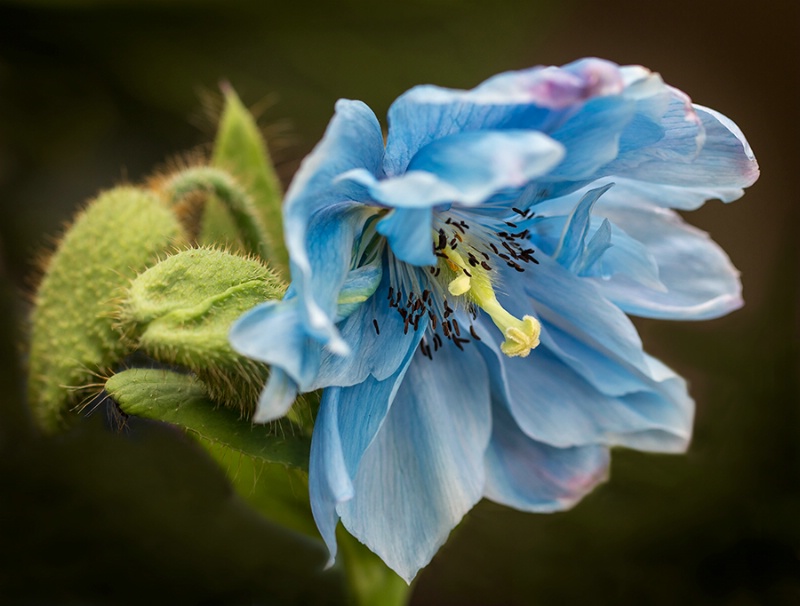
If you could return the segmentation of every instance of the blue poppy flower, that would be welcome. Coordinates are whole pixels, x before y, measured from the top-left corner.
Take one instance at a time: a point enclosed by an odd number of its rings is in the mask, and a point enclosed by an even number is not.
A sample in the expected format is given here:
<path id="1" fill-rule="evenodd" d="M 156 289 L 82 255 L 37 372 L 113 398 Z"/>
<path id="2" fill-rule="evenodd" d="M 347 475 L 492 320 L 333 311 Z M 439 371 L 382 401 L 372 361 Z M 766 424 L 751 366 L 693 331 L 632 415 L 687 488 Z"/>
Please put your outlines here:
<path id="1" fill-rule="evenodd" d="M 284 300 L 255 307 L 235 324 L 230 337 L 236 350 L 273 366 L 254 419 L 264 422 L 284 415 L 298 393 L 325 388 L 313 433 L 309 481 L 314 517 L 333 558 L 336 552 L 334 531 L 338 521 L 408 581 L 427 564 L 463 515 L 483 497 L 521 510 L 544 513 L 570 507 L 606 477 L 610 447 L 618 445 L 647 451 L 680 452 L 688 446 L 694 406 L 681 377 L 647 354 L 627 314 L 663 319 L 702 319 L 720 316 L 741 305 L 739 276 L 723 251 L 704 233 L 684 223 L 675 210 L 693 210 L 712 197 L 732 202 L 759 176 L 756 161 L 741 131 L 726 117 L 696 104 L 643 67 L 586 59 L 567 65 L 499 74 L 469 92 L 421 85 L 400 96 L 389 109 L 387 141 L 373 112 L 361 102 L 340 100 L 325 136 L 301 166 L 286 196 L 284 224 L 293 280 Z"/>

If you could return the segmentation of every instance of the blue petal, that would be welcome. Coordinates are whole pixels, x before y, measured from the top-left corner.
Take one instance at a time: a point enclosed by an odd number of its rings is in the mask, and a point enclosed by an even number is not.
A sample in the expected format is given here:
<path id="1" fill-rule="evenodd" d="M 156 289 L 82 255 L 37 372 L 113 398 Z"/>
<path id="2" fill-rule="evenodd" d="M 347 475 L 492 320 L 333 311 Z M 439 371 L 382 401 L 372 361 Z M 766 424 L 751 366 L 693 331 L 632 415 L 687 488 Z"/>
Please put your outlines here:
<path id="1" fill-rule="evenodd" d="M 298 386 L 286 372 L 274 365 L 271 370 L 267 383 L 260 396 L 255 413 L 252 419 L 253 423 L 266 423 L 280 418 L 286 415 L 297 397 L 298 391 Z"/>
<path id="2" fill-rule="evenodd" d="M 435 174 L 441 180 L 453 186 L 459 192 L 454 201 L 464 205 L 478 205 L 498 191 L 520 187 L 537 177 L 546 174 L 564 159 L 565 151 L 562 145 L 540 132 L 523 130 L 484 131 L 452 135 L 432 142 L 421 149 L 412 159 L 408 167 L 408 171 L 424 171 Z"/>
<path id="3" fill-rule="evenodd" d="M 287 193 L 284 208 L 284 231 L 288 250 L 290 254 L 293 284 L 304 307 L 303 316 L 307 332 L 323 342 L 337 347 L 337 335 L 333 324 L 337 295 L 350 264 L 349 259 L 354 235 L 363 216 L 352 208 L 362 192 L 360 187 L 348 182 L 337 181 L 336 176 L 355 168 L 362 168 L 380 175 L 383 152 L 382 132 L 375 116 L 367 106 L 359 102 L 340 100 L 336 106 L 336 112 L 322 140 L 303 162 Z"/>
<path id="4" fill-rule="evenodd" d="M 521 187 L 535 178 L 546 174 L 564 158 L 564 149 L 562 145 L 542 133 L 524 130 L 505 130 L 462 133 L 439 139 L 425 146 L 414 156 L 405 173 L 379 181 L 368 171 L 355 169 L 340 176 L 340 180 L 351 181 L 365 187 L 373 199 L 390 207 L 401 208 L 420 208 L 453 202 L 470 206 L 480 204 L 498 191 Z"/>
<path id="5" fill-rule="evenodd" d="M 716 196 L 728 201 L 741 195 L 741 189 L 754 183 L 759 173 L 757 163 L 748 143 L 736 125 L 723 115 L 706 108 L 682 103 L 683 97 L 677 97 L 671 109 L 664 117 L 661 125 L 665 128 L 665 137 L 657 143 L 622 155 L 616 160 L 603 168 L 602 174 L 619 176 L 642 181 L 682 187 L 723 190 L 724 196 Z"/>
<path id="6" fill-rule="evenodd" d="M 312 437 L 309 468 L 309 486 L 312 511 L 316 523 L 331 555 L 329 564 L 333 562 L 337 550 L 335 530 L 339 517 L 336 505 L 354 497 L 354 488 L 352 480 L 364 452 L 383 423 L 414 353 L 413 348 L 407 352 L 403 361 L 393 374 L 384 380 L 378 380 L 371 376 L 359 383 L 347 388 L 332 387 L 324 390 Z"/>
<path id="7" fill-rule="evenodd" d="M 302 305 L 303 323 L 307 334 L 341 354 L 347 353 L 347 349 L 341 340 L 334 325 L 337 313 L 339 295 L 349 274 L 355 241 L 370 213 L 361 206 L 350 203 L 343 203 L 317 211 L 311 218 L 307 227 L 308 237 L 303 258 L 307 271 L 293 269 L 294 280 L 292 284 Z"/>
<path id="8" fill-rule="evenodd" d="M 605 361 L 634 371 L 633 378 L 625 379 L 631 375 L 628 371 L 609 374 L 608 367 L 592 373 L 591 379 L 599 388 L 616 395 L 637 389 L 639 382 L 637 375 L 647 370 L 641 342 L 635 328 L 628 317 L 618 308 L 603 297 L 597 287 L 590 281 L 576 276 L 545 255 L 539 255 L 539 264 L 532 267 L 524 274 L 524 280 L 505 280 L 508 295 L 500 297 L 500 302 L 513 314 L 518 317 L 531 312 L 531 308 L 542 322 L 558 330 L 542 337 L 563 340 L 565 349 L 569 344 L 578 343 L 592 350 L 593 354 L 587 358 L 592 361 Z M 583 365 L 584 351 L 578 356 L 565 360 L 582 372 L 589 372 Z"/>
<path id="9" fill-rule="evenodd" d="M 562 67 L 540 67 L 497 75 L 470 91 L 447 89 L 429 85 L 412 88 L 397 99 L 389 109 L 389 134 L 387 139 L 385 169 L 389 176 L 402 174 L 418 151 L 432 142 L 456 133 L 493 129 L 528 129 L 547 133 L 558 126 L 589 98 L 620 93 L 625 85 L 619 68 L 612 63 L 596 59 L 585 59 Z"/>
<path id="10" fill-rule="evenodd" d="M 544 342 L 526 358 L 507 358 L 500 353 L 496 332 L 477 322 L 476 329 L 483 342 L 482 350 L 490 367 L 493 398 L 504 403 L 523 432 L 534 440 L 562 448 L 591 445 L 620 445 L 641 450 L 660 452 L 683 452 L 688 445 L 691 434 L 694 406 L 683 380 L 656 360 L 645 355 L 646 371 L 642 373 L 640 390 L 618 396 L 608 395 L 560 359 Z"/>
<path id="11" fill-rule="evenodd" d="M 503 404 L 493 406 L 493 430 L 491 442 L 486 454 L 486 477 L 485 496 L 494 501 L 520 510 L 532 512 L 551 512 L 566 509 L 574 505 L 598 484 L 607 479 L 609 460 L 608 447 L 596 445 L 567 448 L 557 448 L 529 438 L 519 428 Z"/>
<path id="12" fill-rule="evenodd" d="M 393 375 L 417 346 L 427 326 L 428 315 L 421 317 L 415 330 L 412 323 L 407 326 L 398 311 L 387 304 L 390 278 L 388 269 L 384 269 L 382 281 L 375 294 L 363 304 L 338 326 L 342 339 L 353 353 L 348 356 L 341 356 L 329 351 L 323 352 L 319 373 L 311 389 L 329 386 L 348 386 L 360 383 L 370 376 L 382 381 Z"/>
<path id="13" fill-rule="evenodd" d="M 381 282 L 383 275 L 382 265 L 379 261 L 359 267 L 349 272 L 337 298 L 337 312 L 335 321 L 338 323 L 348 317 L 374 295 Z"/>
<path id="14" fill-rule="evenodd" d="M 338 510 L 347 529 L 376 553 L 403 578 L 410 582 L 421 567 L 427 564 L 461 518 L 481 497 L 484 484 L 483 457 L 490 437 L 491 421 L 486 369 L 476 348 L 459 351 L 449 343 L 429 360 L 420 353 L 415 356 L 382 427 L 362 458 L 354 481 L 355 493 L 353 499 L 339 505 Z"/>
<path id="15" fill-rule="evenodd" d="M 436 264 L 436 258 L 433 252 L 431 229 L 432 229 L 432 208 L 396 208 L 377 224 L 377 231 L 386 237 L 395 256 L 402 261 L 417 266 L 427 266 Z"/>
<path id="16" fill-rule="evenodd" d="M 552 256 L 567 269 L 580 277 L 593 277 L 605 280 L 613 278 L 635 284 L 653 291 L 666 292 L 666 288 L 660 280 L 657 261 L 642 242 L 630 236 L 616 225 L 598 215 L 588 219 L 579 207 L 570 217 L 542 217 L 535 220 L 531 227 L 535 234 L 535 239 L 541 251 Z M 589 220 L 584 224 L 584 218 Z"/>
<path id="17" fill-rule="evenodd" d="M 742 305 L 740 275 L 723 250 L 704 232 L 687 224 L 675 213 L 669 210 L 638 202 L 635 196 L 626 197 L 621 191 L 619 195 L 604 201 L 598 212 L 606 216 L 642 244 L 658 266 L 659 279 L 664 288 L 655 291 L 629 280 L 623 275 L 597 280 L 596 285 L 604 295 L 628 313 L 648 317 L 670 319 L 709 319 L 724 315 Z"/>
<path id="18" fill-rule="evenodd" d="M 553 138 L 563 144 L 566 149 L 566 159 L 547 176 L 547 181 L 580 181 L 585 179 L 594 178 L 598 169 L 615 159 L 618 154 L 622 132 L 634 117 L 636 107 L 634 102 L 622 96 L 593 98 L 574 116 L 563 125 L 549 133 Z"/>
<path id="19" fill-rule="evenodd" d="M 302 388 L 308 388 L 319 370 L 321 347 L 306 336 L 303 327 L 299 303 L 296 298 L 282 301 L 269 301 L 253 308 L 238 319 L 233 325 L 229 334 L 230 342 L 235 351 L 250 358 L 281 368 Z"/>
<path id="20" fill-rule="evenodd" d="M 603 187 L 592 189 L 586 193 L 572 212 L 567 220 L 558 245 L 552 255 L 555 260 L 565 267 L 572 270 L 579 260 L 583 257 L 587 244 L 586 239 L 589 232 L 592 209 L 595 203 L 613 184 L 609 184 Z"/>

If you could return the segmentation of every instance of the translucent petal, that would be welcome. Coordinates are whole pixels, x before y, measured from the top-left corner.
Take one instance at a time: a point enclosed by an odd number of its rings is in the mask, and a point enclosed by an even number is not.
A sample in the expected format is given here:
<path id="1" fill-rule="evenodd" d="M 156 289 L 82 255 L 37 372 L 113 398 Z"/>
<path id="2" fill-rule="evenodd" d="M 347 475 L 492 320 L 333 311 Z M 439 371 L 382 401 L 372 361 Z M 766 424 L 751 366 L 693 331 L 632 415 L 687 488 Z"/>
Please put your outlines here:
<path id="1" fill-rule="evenodd" d="M 356 496 L 338 507 L 344 524 L 350 532 L 369 547 L 403 578 L 410 581 L 421 567 L 425 566 L 444 542 L 452 529 L 482 496 L 484 483 L 483 456 L 489 440 L 491 425 L 488 384 L 485 368 L 477 349 L 468 347 L 461 352 L 448 343 L 429 359 L 420 354 L 415 356 L 380 432 L 362 457 L 354 482 Z"/>
<path id="2" fill-rule="evenodd" d="M 336 553 L 335 529 L 339 516 L 336 510 L 338 504 L 352 498 L 355 491 L 352 480 L 364 452 L 383 423 L 413 355 L 414 348 L 407 352 L 402 364 L 387 379 L 380 381 L 371 376 L 356 385 L 345 387 L 332 387 L 324 390 L 312 438 L 309 468 L 309 486 L 312 511 L 319 530 L 329 549 L 332 563 Z"/>
<path id="3" fill-rule="evenodd" d="M 550 512 L 566 509 L 574 505 L 598 484 L 607 478 L 609 459 L 608 447 L 595 445 L 566 448 L 558 448 L 532 439 L 522 432 L 503 404 L 493 405 L 492 438 L 486 456 L 486 479 L 485 496 L 494 501 L 520 510 L 532 512 Z"/>
<path id="4" fill-rule="evenodd" d="M 399 97 L 389 109 L 389 132 L 386 149 L 385 170 L 388 175 L 397 175 L 404 172 L 416 153 L 431 142 L 456 133 L 490 129 L 516 129 L 523 128 L 547 133 L 558 127 L 587 99 L 621 92 L 624 84 L 617 65 L 597 59 L 586 59 L 561 67 L 540 67 L 497 75 L 472 90 L 456 90 L 427 85 L 413 88 Z"/>

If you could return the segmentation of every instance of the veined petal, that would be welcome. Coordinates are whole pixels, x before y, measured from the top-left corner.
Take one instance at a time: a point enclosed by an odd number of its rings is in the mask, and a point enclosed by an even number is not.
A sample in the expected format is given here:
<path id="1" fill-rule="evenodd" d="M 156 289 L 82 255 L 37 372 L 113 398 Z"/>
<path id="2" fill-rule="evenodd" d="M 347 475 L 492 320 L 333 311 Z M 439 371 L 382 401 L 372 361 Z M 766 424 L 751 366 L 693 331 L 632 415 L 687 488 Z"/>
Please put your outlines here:
<path id="1" fill-rule="evenodd" d="M 608 448 L 600 445 L 558 448 L 532 439 L 522 432 L 501 402 L 493 406 L 492 437 L 485 459 L 486 475 L 485 497 L 518 510 L 533 512 L 552 512 L 570 508 L 607 477 L 610 458 Z"/>
<path id="2" fill-rule="evenodd" d="M 411 324 L 407 330 L 402 316 L 387 305 L 387 296 L 389 289 L 389 272 L 384 270 L 381 284 L 375 294 L 338 326 L 342 338 L 353 354 L 348 356 L 340 356 L 328 351 L 323 353 L 319 373 L 312 388 L 355 385 L 371 376 L 380 381 L 392 376 L 417 346 L 428 325 L 428 316 L 422 318 L 416 329 Z"/>
<path id="3" fill-rule="evenodd" d="M 330 552 L 329 565 L 333 563 L 337 550 L 335 530 L 339 517 L 336 506 L 350 499 L 355 495 L 353 479 L 364 452 L 372 441 L 383 423 L 414 353 L 413 349 L 407 351 L 403 361 L 390 377 L 380 381 L 370 376 L 359 383 L 348 387 L 332 387 L 324 390 L 312 437 L 309 468 L 309 488 L 313 516 Z"/>
<path id="4" fill-rule="evenodd" d="M 383 425 L 361 460 L 354 482 L 355 494 L 352 499 L 339 505 L 338 510 L 347 529 L 376 553 L 394 570 L 409 582 L 421 567 L 427 564 L 461 518 L 481 498 L 484 484 L 483 457 L 490 437 L 491 425 L 488 380 L 485 367 L 477 350 L 471 347 L 460 351 L 447 342 L 430 360 L 420 353 L 415 356 Z"/>
<path id="5" fill-rule="evenodd" d="M 287 192 L 284 208 L 284 233 L 291 260 L 293 284 L 304 307 L 304 322 L 309 333 L 323 342 L 332 342 L 336 346 L 336 331 L 332 325 L 338 291 L 349 267 L 350 246 L 361 216 L 352 209 L 362 189 L 352 183 L 335 180 L 337 176 L 351 169 L 360 168 L 380 174 L 383 154 L 383 140 L 380 126 L 372 111 L 362 102 L 340 100 L 336 106 L 336 112 L 322 140 L 303 162 Z"/>
<path id="6" fill-rule="evenodd" d="M 727 194 L 722 199 L 726 201 L 739 197 L 741 189 L 753 184 L 759 175 L 758 165 L 748 143 L 739 129 L 730 119 L 710 109 L 694 105 L 691 112 L 680 121 L 672 112 L 666 115 L 664 125 L 667 130 L 664 138 L 656 144 L 638 149 L 628 154 L 623 154 L 616 160 L 603 168 L 602 175 L 613 175 L 646 182 L 692 188 L 721 189 Z M 697 129 L 703 133 L 695 152 L 690 143 L 697 138 Z"/>
<path id="7" fill-rule="evenodd" d="M 428 85 L 415 87 L 399 97 L 389 109 L 389 129 L 384 166 L 388 175 L 398 175 L 404 172 L 417 152 L 429 143 L 456 133 L 494 129 L 516 129 L 523 128 L 547 133 L 556 128 L 588 99 L 619 93 L 624 85 L 618 65 L 598 59 L 584 59 L 562 67 L 540 67 L 497 75 L 472 90 L 457 90 Z"/>
<path id="8" fill-rule="evenodd" d="M 421 208 L 453 202 L 468 206 L 479 205 L 498 191 L 521 187 L 533 179 L 546 174 L 561 162 L 565 155 L 564 146 L 541 132 L 525 130 L 490 130 L 459 133 L 435 141 L 425 146 L 412 158 L 407 171 L 401 175 L 379 180 L 366 170 L 353 170 L 340 176 L 339 180 L 348 180 L 364 186 L 374 200 L 392 208 Z"/>
<path id="9" fill-rule="evenodd" d="M 500 302 L 515 316 L 524 310 L 528 314 L 531 307 L 540 321 L 559 330 L 561 334 L 590 348 L 598 360 L 609 360 L 643 372 L 646 367 L 641 341 L 635 328 L 627 316 L 614 305 L 604 298 L 594 284 L 571 273 L 546 255 L 538 257 L 540 263 L 524 274 L 527 279 L 513 283 L 506 279 L 508 294 Z M 621 377 L 598 373 L 593 379 L 601 389 L 614 394 L 624 393 L 636 388 L 626 382 L 621 382 Z"/>
<path id="10" fill-rule="evenodd" d="M 670 319 L 709 319 L 724 315 L 742 306 L 740 275 L 724 251 L 704 232 L 687 224 L 675 213 L 670 210 L 643 204 L 637 205 L 635 198 L 626 199 L 621 196 L 608 200 L 599 211 L 624 229 L 632 237 L 643 244 L 658 266 L 659 278 L 666 290 L 653 290 L 629 280 L 623 275 L 596 280 L 597 287 L 604 295 L 627 313 L 648 317 Z"/>
<path id="11" fill-rule="evenodd" d="M 504 403 L 523 432 L 532 439 L 560 448 L 593 445 L 619 445 L 656 452 L 682 452 L 687 447 L 691 434 L 694 406 L 683 381 L 670 370 L 649 356 L 645 356 L 646 369 L 639 391 L 617 396 L 605 394 L 583 376 L 579 374 L 558 357 L 543 342 L 528 358 L 506 358 L 500 352 L 496 337 L 482 326 L 475 326 L 484 344 L 482 349 L 490 369 L 493 399 Z"/>

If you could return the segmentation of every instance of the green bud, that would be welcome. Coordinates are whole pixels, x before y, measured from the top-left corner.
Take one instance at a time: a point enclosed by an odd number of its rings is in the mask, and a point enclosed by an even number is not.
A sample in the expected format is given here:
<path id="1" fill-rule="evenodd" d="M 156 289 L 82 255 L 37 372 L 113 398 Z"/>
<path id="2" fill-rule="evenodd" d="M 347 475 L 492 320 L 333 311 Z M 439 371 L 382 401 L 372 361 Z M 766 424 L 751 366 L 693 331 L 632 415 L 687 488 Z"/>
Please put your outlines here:
<path id="1" fill-rule="evenodd" d="M 65 412 L 87 395 L 86 387 L 108 372 L 128 351 L 113 326 L 115 304 L 132 278 L 160 255 L 184 241 L 184 232 L 176 217 L 154 193 L 130 187 L 120 187 L 104 193 L 80 213 L 50 260 L 37 294 L 32 319 L 29 384 L 29 400 L 37 421 L 45 430 L 55 430 L 63 425 Z"/>
<path id="2" fill-rule="evenodd" d="M 241 314 L 264 301 L 282 298 L 286 288 L 265 265 L 255 259 L 242 257 L 216 249 L 190 249 L 166 258 L 137 277 L 131 284 L 121 310 L 121 328 L 135 339 L 139 348 L 156 360 L 185 367 L 193 371 L 207 386 L 211 399 L 246 414 L 252 413 L 268 373 L 267 366 L 250 360 L 234 352 L 228 341 L 228 333 L 232 324 Z"/>

